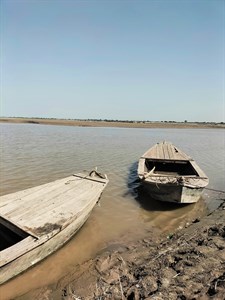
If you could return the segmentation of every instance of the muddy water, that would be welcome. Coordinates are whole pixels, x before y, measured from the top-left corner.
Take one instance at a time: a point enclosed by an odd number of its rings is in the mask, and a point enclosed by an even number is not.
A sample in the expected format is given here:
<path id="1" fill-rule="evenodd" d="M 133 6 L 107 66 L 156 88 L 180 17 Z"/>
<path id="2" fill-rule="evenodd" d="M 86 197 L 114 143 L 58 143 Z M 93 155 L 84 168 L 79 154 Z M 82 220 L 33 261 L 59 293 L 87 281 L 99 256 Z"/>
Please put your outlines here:
<path id="1" fill-rule="evenodd" d="M 179 207 L 151 200 L 138 188 L 139 184 L 137 180 L 137 160 L 147 149 L 158 141 L 167 140 L 173 143 L 195 159 L 209 177 L 210 181 L 209 188 L 225 190 L 225 131 L 213 129 L 142 129 L 74 127 L 18 124 L 0 124 L 1 143 L 0 148 L 1 159 L 0 164 L 0 196 L 5 194 L 41 184 L 84 170 L 91 170 L 97 166 L 99 171 L 107 174 L 110 181 L 101 198 L 100 206 L 96 206 L 88 221 L 78 233 L 68 244 L 44 261 L 15 279 L 0 287 L 0 299 L 9 299 L 27 293 L 31 290 L 50 284 L 57 284 L 58 280 L 73 270 L 74 266 L 92 257 L 105 248 L 115 243 L 124 243 L 144 237 L 153 230 L 156 234 L 160 232 L 167 234 L 175 229 L 215 208 L 219 204 L 213 193 L 206 190 L 201 200 L 196 204 Z"/>

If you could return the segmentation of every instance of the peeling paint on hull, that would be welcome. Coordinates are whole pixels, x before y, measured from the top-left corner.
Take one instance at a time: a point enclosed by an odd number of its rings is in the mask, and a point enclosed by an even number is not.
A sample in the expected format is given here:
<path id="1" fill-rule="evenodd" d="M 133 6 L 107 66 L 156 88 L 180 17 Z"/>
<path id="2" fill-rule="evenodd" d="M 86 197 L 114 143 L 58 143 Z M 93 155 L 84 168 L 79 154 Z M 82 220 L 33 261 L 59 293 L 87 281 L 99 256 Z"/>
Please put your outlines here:
<path id="1" fill-rule="evenodd" d="M 145 182 L 143 185 L 145 189 L 152 198 L 161 201 L 165 202 L 182 203 L 193 203 L 197 202 L 200 198 L 202 194 L 203 190 L 203 188 L 191 188 L 183 186 L 175 185 L 156 184 L 154 183 Z"/>

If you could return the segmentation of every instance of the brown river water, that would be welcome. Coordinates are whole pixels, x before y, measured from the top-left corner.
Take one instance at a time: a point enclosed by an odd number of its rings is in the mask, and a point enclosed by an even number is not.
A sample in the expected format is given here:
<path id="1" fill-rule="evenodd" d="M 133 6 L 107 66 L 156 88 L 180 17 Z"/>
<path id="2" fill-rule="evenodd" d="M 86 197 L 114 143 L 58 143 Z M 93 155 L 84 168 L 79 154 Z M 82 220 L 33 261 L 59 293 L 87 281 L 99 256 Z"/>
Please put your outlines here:
<path id="1" fill-rule="evenodd" d="M 225 190 L 225 129 L 168 129 L 112 128 L 77 127 L 39 125 L 33 124 L 0 124 L 0 195 L 11 193 L 67 176 L 85 170 L 91 171 L 97 166 L 99 172 L 106 173 L 109 179 L 109 183 L 102 195 L 100 205 L 96 206 L 87 222 L 71 241 L 58 251 L 36 266 L 0 287 L 0 299 L 10 299 L 27 293 L 31 290 L 50 284 L 56 285 L 58 281 L 75 268 L 75 266 L 93 257 L 107 247 L 111 247 L 115 244 L 125 244 L 145 237 L 152 232 L 168 234 L 183 226 L 188 222 L 199 217 L 216 208 L 219 204 L 213 191 L 205 190 L 202 198 L 195 204 L 180 206 L 170 205 L 152 200 L 140 189 L 137 174 L 137 163 L 140 156 L 155 143 L 166 140 L 171 142 L 187 154 L 193 157 L 208 176 L 210 181 L 208 188 L 219 190 Z"/>

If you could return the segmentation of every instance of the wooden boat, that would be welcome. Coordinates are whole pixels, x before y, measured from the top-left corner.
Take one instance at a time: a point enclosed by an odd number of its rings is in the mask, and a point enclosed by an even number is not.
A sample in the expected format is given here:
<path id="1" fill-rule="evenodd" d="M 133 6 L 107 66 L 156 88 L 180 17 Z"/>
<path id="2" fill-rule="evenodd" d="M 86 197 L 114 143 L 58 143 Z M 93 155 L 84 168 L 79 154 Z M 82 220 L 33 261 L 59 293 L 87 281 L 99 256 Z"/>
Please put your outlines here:
<path id="1" fill-rule="evenodd" d="M 181 203 L 192 203 L 198 201 L 204 188 L 208 185 L 209 179 L 193 159 L 180 150 L 172 144 L 168 142 L 162 142 L 156 144 L 141 156 L 138 165 L 138 175 L 147 191 L 150 194 L 152 198 L 163 201 Z"/>
<path id="2" fill-rule="evenodd" d="M 80 173 L 42 185 L 0 197 L 0 285 L 37 263 L 64 245 L 79 229 L 84 224 L 101 195 L 108 182 L 107 176 L 94 171 L 89 174 Z"/>

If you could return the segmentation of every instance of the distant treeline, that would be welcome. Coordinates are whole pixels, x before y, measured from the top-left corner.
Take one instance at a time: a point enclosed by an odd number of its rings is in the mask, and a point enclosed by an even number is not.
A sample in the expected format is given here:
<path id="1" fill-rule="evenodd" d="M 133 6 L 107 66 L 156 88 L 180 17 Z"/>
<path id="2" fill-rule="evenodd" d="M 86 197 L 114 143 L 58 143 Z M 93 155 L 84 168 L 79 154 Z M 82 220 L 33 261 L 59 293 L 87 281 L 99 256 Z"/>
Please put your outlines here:
<path id="1" fill-rule="evenodd" d="M 12 118 L 27 119 L 31 119 L 50 120 L 60 120 L 77 121 L 96 122 L 107 122 L 134 123 L 175 123 L 179 124 L 180 123 L 199 124 L 225 124 L 225 122 L 212 122 L 194 121 L 186 121 L 188 120 L 180 121 L 171 120 L 169 121 L 165 120 L 163 121 L 159 121 L 141 120 L 128 120 L 110 119 L 74 119 L 70 118 L 64 119 L 56 118 L 34 117 L 0 117 L 1 118 Z"/>

